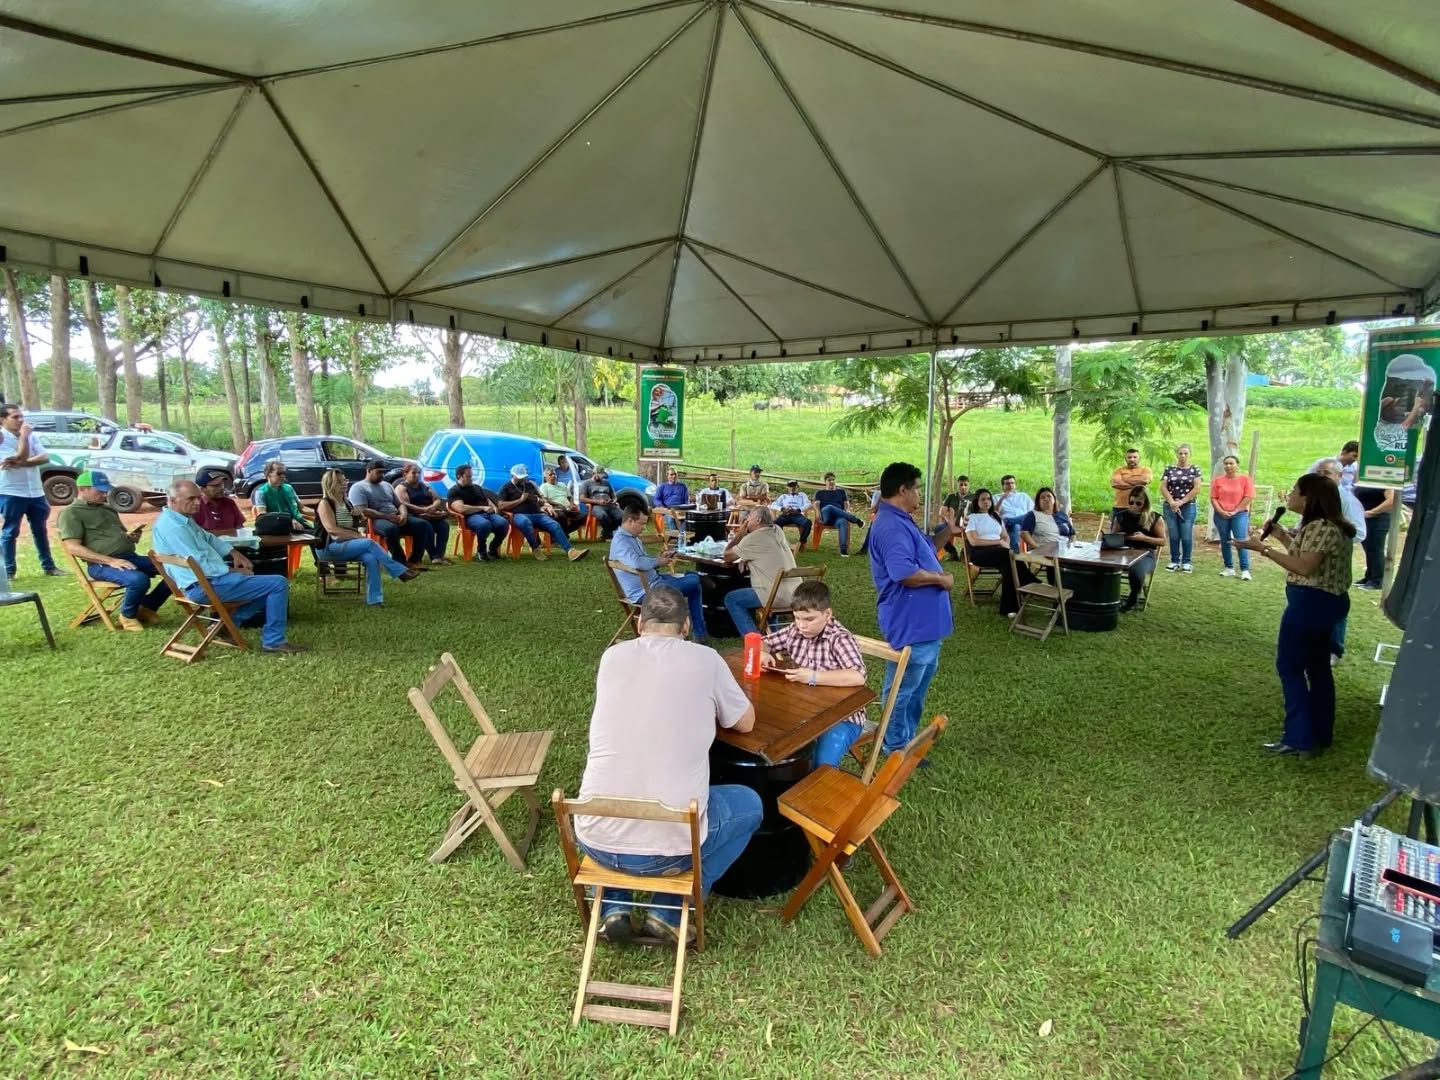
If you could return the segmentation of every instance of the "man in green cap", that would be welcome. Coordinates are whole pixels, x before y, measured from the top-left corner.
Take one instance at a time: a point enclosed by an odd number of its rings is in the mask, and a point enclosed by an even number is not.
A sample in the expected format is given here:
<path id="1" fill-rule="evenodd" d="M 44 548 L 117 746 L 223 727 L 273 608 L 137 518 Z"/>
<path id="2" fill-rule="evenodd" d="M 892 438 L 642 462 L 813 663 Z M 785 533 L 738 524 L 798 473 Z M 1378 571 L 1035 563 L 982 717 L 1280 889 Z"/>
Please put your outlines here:
<path id="1" fill-rule="evenodd" d="M 149 582 L 159 574 L 148 557 L 137 553 L 135 547 L 143 526 L 127 532 L 118 513 L 106 503 L 112 485 L 104 472 L 87 470 L 77 477 L 78 498 L 61 512 L 58 519 L 58 532 L 65 550 L 88 564 L 91 579 L 121 585 L 126 590 L 119 609 L 119 622 L 126 631 L 142 631 L 145 624 L 157 622 L 157 610 L 171 592 L 163 581 L 152 589 Z"/>

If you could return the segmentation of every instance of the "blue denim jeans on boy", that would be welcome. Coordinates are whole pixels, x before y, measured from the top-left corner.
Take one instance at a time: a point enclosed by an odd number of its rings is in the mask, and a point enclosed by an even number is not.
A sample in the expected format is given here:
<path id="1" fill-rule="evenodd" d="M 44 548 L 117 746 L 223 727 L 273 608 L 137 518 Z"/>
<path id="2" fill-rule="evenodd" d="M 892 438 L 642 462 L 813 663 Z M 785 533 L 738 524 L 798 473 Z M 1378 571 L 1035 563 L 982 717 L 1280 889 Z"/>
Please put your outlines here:
<path id="1" fill-rule="evenodd" d="M 1192 563 L 1194 523 L 1198 509 L 1194 500 L 1182 505 L 1178 513 L 1171 508 L 1168 503 L 1164 504 L 1163 515 L 1167 530 L 1171 563 Z"/>
<path id="2" fill-rule="evenodd" d="M 713 885 L 739 857 L 763 819 L 763 808 L 759 793 L 740 784 L 710 786 L 706 814 L 707 832 L 700 849 L 702 896 L 708 897 Z M 690 854 L 671 856 L 617 854 L 582 846 L 594 860 L 607 868 L 630 874 L 660 878 L 689 869 L 692 861 Z M 669 925 L 679 927 L 679 905 L 686 899 L 682 895 L 656 892 L 651 897 L 651 912 Z M 607 889 L 601 907 L 602 919 L 616 912 L 623 912 L 634 899 L 631 890 Z"/>
<path id="3" fill-rule="evenodd" d="M 1282 686 L 1285 709 L 1283 743 L 1302 750 L 1328 747 L 1332 740 L 1335 714 L 1335 692 L 1330 660 L 1330 644 L 1335 625 L 1349 614 L 1349 597 L 1306 586 L 1286 584 L 1287 605 L 1281 619 L 1277 644 L 1276 667 Z"/>
<path id="4" fill-rule="evenodd" d="M 554 518 L 546 514 L 525 514 L 517 513 L 512 516 L 514 526 L 521 534 L 532 550 L 539 548 L 537 528 L 548 534 L 554 543 L 567 553 L 571 550 L 571 544 L 564 530 Z"/>
<path id="5" fill-rule="evenodd" d="M 1223 562 L 1226 569 L 1232 569 L 1232 541 L 1248 538 L 1249 522 L 1249 510 L 1238 511 L 1233 515 L 1228 516 L 1216 510 L 1213 514 L 1213 519 L 1219 538 Z M 1250 569 L 1249 552 L 1244 548 L 1237 548 L 1238 553 L 1239 567 L 1243 572 Z"/>
<path id="6" fill-rule="evenodd" d="M 902 749 L 913 739 L 919 729 L 928 688 L 937 670 L 942 641 L 938 639 L 932 641 L 912 643 L 910 659 L 901 682 L 884 740 L 884 751 L 890 752 Z M 887 662 L 880 698 L 882 702 L 888 697 L 896 665 Z"/>
<path id="7" fill-rule="evenodd" d="M 16 552 L 18 536 L 23 521 L 28 520 L 43 571 L 55 570 L 46 524 L 50 510 L 48 501 L 44 496 L 32 497 L 0 494 L 0 546 L 7 575 L 12 578 L 16 575 Z"/>
<path id="8" fill-rule="evenodd" d="M 836 527 L 838 531 L 838 541 L 839 549 L 842 554 L 848 553 L 850 524 L 862 525 L 864 521 L 856 515 L 837 506 L 827 505 L 821 507 L 819 511 L 819 519 L 822 524 Z"/>
<path id="9" fill-rule="evenodd" d="M 120 614 L 133 619 L 142 606 L 153 612 L 170 596 L 169 586 L 162 580 L 152 589 L 150 585 L 151 580 L 158 576 L 158 572 L 148 557 L 135 553 L 122 557 L 134 566 L 134 570 L 120 570 L 98 563 L 88 563 L 88 573 L 92 579 L 122 586 L 126 590 L 119 609 Z"/>
<path id="10" fill-rule="evenodd" d="M 328 562 L 358 562 L 364 565 L 366 577 L 366 604 L 377 605 L 383 603 L 383 585 L 381 570 L 388 571 L 392 577 L 398 577 L 409 569 L 406 565 L 393 559 L 376 543 L 364 537 L 334 542 L 322 549 L 316 551 L 317 557 Z"/>
<path id="11" fill-rule="evenodd" d="M 862 724 L 857 721 L 845 721 L 833 726 L 817 738 L 812 756 L 812 765 L 817 768 L 823 765 L 838 766 L 862 731 Z"/>

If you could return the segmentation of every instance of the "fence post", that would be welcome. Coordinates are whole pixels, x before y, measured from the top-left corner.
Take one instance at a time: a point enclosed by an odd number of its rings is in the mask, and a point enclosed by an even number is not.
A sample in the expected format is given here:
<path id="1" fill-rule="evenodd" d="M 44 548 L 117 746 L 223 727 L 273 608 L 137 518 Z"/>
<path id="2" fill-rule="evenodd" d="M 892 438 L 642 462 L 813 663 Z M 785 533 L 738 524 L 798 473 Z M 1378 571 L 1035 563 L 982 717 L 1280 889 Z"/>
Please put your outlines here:
<path id="1" fill-rule="evenodd" d="M 736 463 L 736 430 L 732 424 L 730 435 L 730 451 L 729 466 L 731 470 L 735 470 L 737 466 Z"/>
<path id="2" fill-rule="evenodd" d="M 380 433 L 379 438 L 382 443 L 386 440 L 385 410 L 383 406 L 379 407 L 380 425 Z"/>
<path id="3" fill-rule="evenodd" d="M 399 422 L 399 433 L 400 455 L 405 457 L 407 452 L 406 441 L 406 428 L 404 415 L 401 415 Z"/>

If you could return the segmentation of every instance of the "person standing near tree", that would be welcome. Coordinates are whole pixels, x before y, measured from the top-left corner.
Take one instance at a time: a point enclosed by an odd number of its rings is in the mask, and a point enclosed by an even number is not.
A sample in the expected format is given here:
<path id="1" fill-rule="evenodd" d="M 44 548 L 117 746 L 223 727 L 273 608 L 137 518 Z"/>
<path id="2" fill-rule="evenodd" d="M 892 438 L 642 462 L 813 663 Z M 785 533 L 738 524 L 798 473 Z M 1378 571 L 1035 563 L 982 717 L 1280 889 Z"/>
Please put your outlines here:
<path id="1" fill-rule="evenodd" d="M 1194 524 L 1197 512 L 1196 502 L 1203 480 L 1201 469 L 1190 462 L 1191 448 L 1187 442 L 1176 446 L 1176 462 L 1162 471 L 1161 492 L 1164 502 L 1164 518 L 1169 540 L 1170 560 L 1166 571 L 1193 572 L 1192 560 Z"/>
<path id="2" fill-rule="evenodd" d="M 1357 587 L 1373 590 L 1383 588 L 1386 553 L 1386 544 L 1396 497 L 1396 489 L 1356 485 L 1353 496 L 1363 510 L 1363 523 L 1365 531 L 1361 543 L 1365 558 L 1365 571 Z"/>
<path id="3" fill-rule="evenodd" d="M 1152 481 L 1153 474 L 1151 468 L 1140 465 L 1140 451 L 1132 446 L 1124 451 L 1124 465 L 1112 471 L 1110 485 L 1113 491 L 1112 514 L 1127 510 L 1129 492 L 1136 487 L 1148 487 Z"/>
<path id="4" fill-rule="evenodd" d="M 1228 453 L 1223 460 L 1223 474 L 1214 478 L 1209 486 L 1213 520 L 1219 537 L 1224 567 L 1220 576 L 1235 577 L 1235 569 L 1232 563 L 1232 540 L 1246 538 L 1249 534 L 1249 515 L 1255 492 L 1252 478 L 1240 472 L 1238 458 Z M 1251 581 L 1248 549 L 1237 547 L 1241 580 Z"/>
<path id="5" fill-rule="evenodd" d="M 49 462 L 48 452 L 25 420 L 21 407 L 4 403 L 0 408 L 0 523 L 0 541 L 6 573 L 12 580 L 16 574 L 16 548 L 22 522 L 28 520 L 43 572 L 50 576 L 63 576 L 64 572 L 54 564 L 47 529 L 49 505 L 44 492 L 39 466 Z"/>
<path id="6" fill-rule="evenodd" d="M 921 506 L 920 469 L 909 463 L 893 462 L 881 473 L 880 496 L 867 538 L 871 574 L 878 593 L 877 612 L 881 632 L 892 649 L 911 648 L 910 661 L 901 680 L 883 747 L 888 753 L 904 748 L 918 731 L 928 689 L 937 669 L 942 642 L 954 630 L 949 591 L 954 587 L 953 576 L 942 571 L 932 540 L 915 524 L 911 516 Z M 896 665 L 887 663 L 880 700 L 888 697 Z"/>

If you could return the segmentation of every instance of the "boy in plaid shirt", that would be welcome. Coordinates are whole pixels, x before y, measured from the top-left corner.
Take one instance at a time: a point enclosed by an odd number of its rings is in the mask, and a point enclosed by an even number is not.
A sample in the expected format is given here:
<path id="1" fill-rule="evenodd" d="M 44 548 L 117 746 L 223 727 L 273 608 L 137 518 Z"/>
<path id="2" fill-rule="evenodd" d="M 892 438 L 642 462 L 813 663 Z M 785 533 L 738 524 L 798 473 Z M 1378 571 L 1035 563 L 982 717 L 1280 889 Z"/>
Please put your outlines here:
<path id="1" fill-rule="evenodd" d="M 791 606 L 794 622 L 766 636 L 762 648 L 762 666 L 783 671 L 789 681 L 815 685 L 838 686 L 860 686 L 865 682 L 864 662 L 854 635 L 833 617 L 830 588 L 819 580 L 806 580 L 796 588 Z M 813 760 L 814 766 L 828 765 L 837 766 L 862 730 L 866 712 L 862 708 L 835 725 L 817 739 Z"/>

